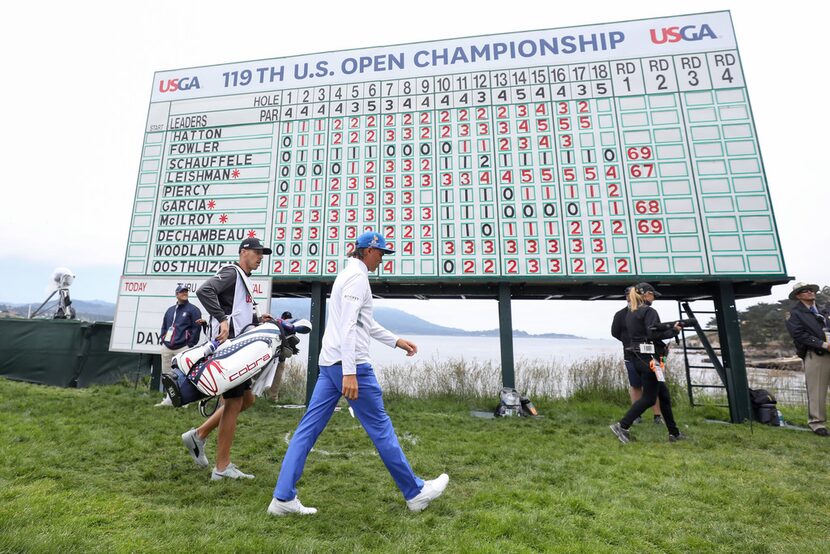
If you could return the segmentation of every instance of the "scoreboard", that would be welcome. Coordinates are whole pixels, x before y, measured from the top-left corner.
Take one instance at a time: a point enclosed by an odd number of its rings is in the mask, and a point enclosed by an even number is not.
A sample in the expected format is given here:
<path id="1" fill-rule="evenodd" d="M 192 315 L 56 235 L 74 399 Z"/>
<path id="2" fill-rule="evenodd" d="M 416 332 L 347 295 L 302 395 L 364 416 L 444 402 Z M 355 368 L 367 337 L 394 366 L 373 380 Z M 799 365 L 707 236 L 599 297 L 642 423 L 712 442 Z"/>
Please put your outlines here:
<path id="1" fill-rule="evenodd" d="M 666 281 L 687 279 L 782 278 L 786 274 L 730 13 L 726 11 L 635 21 L 435 41 L 164 71 L 154 75 L 124 269 L 124 277 L 189 277 L 209 275 L 236 258 L 241 239 L 255 236 L 275 250 L 255 275 L 275 281 L 332 280 L 343 265 L 356 237 L 366 229 L 381 232 L 397 251 L 384 259 L 376 277 L 392 282 L 472 282 L 484 280 L 550 282 L 648 277 Z"/>

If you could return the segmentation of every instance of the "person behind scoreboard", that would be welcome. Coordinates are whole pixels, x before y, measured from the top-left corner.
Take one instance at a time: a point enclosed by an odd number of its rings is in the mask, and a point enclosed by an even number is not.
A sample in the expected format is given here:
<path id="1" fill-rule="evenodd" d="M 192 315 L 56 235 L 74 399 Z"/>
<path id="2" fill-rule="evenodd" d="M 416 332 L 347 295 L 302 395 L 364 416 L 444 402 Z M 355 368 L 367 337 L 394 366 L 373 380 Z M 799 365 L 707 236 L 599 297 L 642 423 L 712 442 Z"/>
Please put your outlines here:
<path id="1" fill-rule="evenodd" d="M 629 350 L 631 344 L 630 339 L 626 325 L 626 316 L 629 311 L 627 303 L 626 306 L 615 313 L 612 321 L 611 332 L 612 336 L 621 342 L 623 346 L 624 364 L 630 385 L 629 390 L 630 399 L 632 405 L 638 401 L 642 396 L 643 390 L 643 384 L 639 375 L 635 369 L 632 359 L 633 354 Z M 652 406 L 654 416 L 653 420 L 655 424 L 663 424 L 659 401 Z M 625 296 L 627 297 L 630 291 L 631 287 L 625 288 Z M 641 419 L 639 416 L 634 423 L 639 423 Z"/>
<path id="2" fill-rule="evenodd" d="M 609 426 L 613 433 L 624 445 L 631 440 L 630 427 L 639 416 L 659 399 L 663 417 L 669 433 L 669 442 L 674 442 L 686 438 L 678 429 L 673 416 L 670 394 L 663 375 L 662 361 L 667 350 L 662 340 L 675 337 L 682 328 L 678 323 L 664 331 L 655 331 L 655 326 L 660 323 L 659 313 L 650 305 L 660 294 L 650 283 L 640 283 L 631 288 L 628 294 L 628 311 L 625 322 L 630 338 L 629 352 L 635 369 L 643 383 L 643 396 L 632 405 L 620 421 Z"/>

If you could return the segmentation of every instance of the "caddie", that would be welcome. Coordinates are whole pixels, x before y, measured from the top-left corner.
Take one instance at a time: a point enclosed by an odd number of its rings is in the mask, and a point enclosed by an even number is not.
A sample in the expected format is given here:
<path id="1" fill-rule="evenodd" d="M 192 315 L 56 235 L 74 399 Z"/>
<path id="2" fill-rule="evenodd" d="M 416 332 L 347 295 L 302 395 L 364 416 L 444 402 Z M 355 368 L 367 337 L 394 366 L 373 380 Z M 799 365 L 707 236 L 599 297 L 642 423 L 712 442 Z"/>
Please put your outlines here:
<path id="1" fill-rule="evenodd" d="M 204 282 L 197 290 L 197 296 L 210 316 L 211 338 L 222 342 L 243 332 L 248 326 L 266 322 L 272 319 L 269 314 L 257 315 L 249 281 L 250 274 L 259 267 L 264 256 L 272 253 L 271 249 L 264 247 L 258 238 L 247 238 L 240 243 L 238 262 L 224 267 L 214 276 Z M 214 428 L 219 427 L 217 442 L 215 466 L 211 475 L 212 480 L 248 478 L 252 479 L 255 475 L 243 473 L 230 460 L 230 452 L 234 437 L 239 413 L 250 407 L 255 401 L 250 380 L 222 393 L 223 404 L 197 429 L 192 429 L 182 434 L 182 441 L 199 467 L 208 467 L 209 463 L 205 453 L 205 441 Z"/>

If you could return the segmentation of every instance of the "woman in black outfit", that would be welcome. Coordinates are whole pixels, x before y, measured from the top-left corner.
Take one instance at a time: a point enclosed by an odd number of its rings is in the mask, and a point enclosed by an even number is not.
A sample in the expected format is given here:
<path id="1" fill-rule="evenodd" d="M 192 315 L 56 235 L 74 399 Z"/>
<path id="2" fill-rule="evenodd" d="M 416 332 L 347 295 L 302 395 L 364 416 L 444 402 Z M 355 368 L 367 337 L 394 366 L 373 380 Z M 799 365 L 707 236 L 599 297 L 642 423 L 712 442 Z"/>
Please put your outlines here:
<path id="1" fill-rule="evenodd" d="M 666 354 L 666 347 L 662 340 L 675 337 L 681 330 L 680 323 L 663 332 L 650 331 L 652 327 L 660 323 L 659 313 L 650 305 L 659 294 L 649 283 L 639 283 L 630 290 L 628 296 L 629 311 L 625 318 L 630 340 L 630 358 L 643 383 L 642 397 L 633 404 L 621 420 L 609 427 L 623 444 L 632 440 L 629 430 L 634 421 L 659 398 L 664 420 L 669 432 L 669 441 L 673 442 L 684 438 L 677 427 L 673 416 L 669 391 L 663 379 L 660 363 L 660 358 Z"/>

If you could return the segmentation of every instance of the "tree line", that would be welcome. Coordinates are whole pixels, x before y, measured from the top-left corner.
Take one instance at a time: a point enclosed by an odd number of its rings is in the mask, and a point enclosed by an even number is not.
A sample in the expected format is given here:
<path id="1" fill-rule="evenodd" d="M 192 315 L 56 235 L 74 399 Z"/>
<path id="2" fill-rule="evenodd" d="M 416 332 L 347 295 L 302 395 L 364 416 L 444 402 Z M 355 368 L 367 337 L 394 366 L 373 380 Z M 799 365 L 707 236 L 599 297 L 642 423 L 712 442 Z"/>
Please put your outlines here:
<path id="1" fill-rule="evenodd" d="M 738 314 L 741 325 L 742 343 L 755 347 L 785 347 L 792 344 L 792 339 L 787 331 L 785 323 L 788 313 L 798 301 L 796 300 L 783 299 L 773 303 L 760 303 L 749 307 Z M 830 287 L 825 286 L 816 294 L 816 303 L 820 306 L 830 305 Z M 709 324 L 714 326 L 714 320 Z"/>

